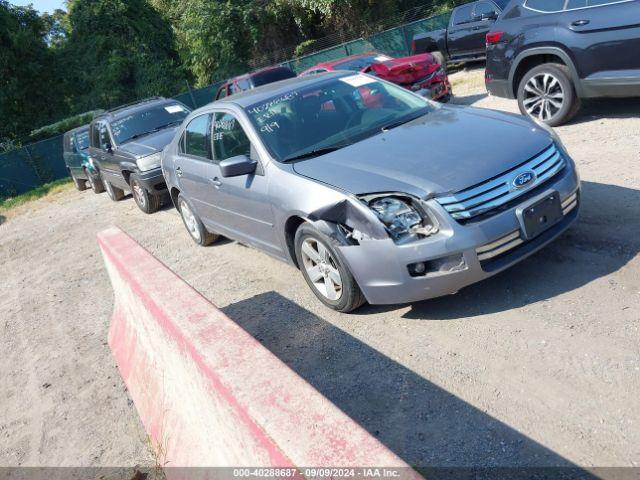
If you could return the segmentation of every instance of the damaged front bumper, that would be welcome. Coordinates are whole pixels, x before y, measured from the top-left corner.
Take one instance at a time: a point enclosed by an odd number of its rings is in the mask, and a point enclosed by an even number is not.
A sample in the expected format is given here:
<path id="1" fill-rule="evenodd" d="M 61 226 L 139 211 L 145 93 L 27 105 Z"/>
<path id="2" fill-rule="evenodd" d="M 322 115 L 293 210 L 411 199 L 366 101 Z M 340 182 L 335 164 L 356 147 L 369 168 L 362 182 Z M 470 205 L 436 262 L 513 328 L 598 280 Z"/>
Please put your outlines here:
<path id="1" fill-rule="evenodd" d="M 409 303 L 455 293 L 465 287 L 489 277 L 516 264 L 545 246 L 566 230 L 577 218 L 580 201 L 579 180 L 574 169 L 567 168 L 533 197 L 514 207 L 496 214 L 485 220 L 465 225 L 456 222 L 450 217 L 449 226 L 445 226 L 437 235 L 403 245 L 395 244 L 390 238 L 380 239 L 364 239 L 357 245 L 343 245 L 337 247 L 367 300 L 370 304 L 392 304 Z M 562 217 L 550 227 L 531 238 L 526 238 L 519 215 L 523 205 L 532 205 L 550 195 L 558 195 L 562 208 Z M 428 206 L 444 218 L 448 215 L 434 200 Z M 424 264 L 424 271 L 417 272 L 415 264 Z"/>

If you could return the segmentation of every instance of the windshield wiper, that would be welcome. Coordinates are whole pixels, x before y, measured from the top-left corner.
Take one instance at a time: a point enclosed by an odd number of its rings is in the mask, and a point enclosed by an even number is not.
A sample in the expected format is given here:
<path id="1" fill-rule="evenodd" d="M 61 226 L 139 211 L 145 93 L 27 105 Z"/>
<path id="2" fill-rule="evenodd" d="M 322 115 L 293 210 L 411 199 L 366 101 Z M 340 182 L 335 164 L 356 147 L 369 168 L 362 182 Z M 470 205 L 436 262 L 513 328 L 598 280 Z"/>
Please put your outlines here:
<path id="1" fill-rule="evenodd" d="M 313 149 L 309 151 L 296 155 L 284 158 L 282 162 L 286 162 L 294 160 L 298 160 L 323 155 L 343 148 L 351 145 L 351 143 L 344 143 L 331 146 Z"/>

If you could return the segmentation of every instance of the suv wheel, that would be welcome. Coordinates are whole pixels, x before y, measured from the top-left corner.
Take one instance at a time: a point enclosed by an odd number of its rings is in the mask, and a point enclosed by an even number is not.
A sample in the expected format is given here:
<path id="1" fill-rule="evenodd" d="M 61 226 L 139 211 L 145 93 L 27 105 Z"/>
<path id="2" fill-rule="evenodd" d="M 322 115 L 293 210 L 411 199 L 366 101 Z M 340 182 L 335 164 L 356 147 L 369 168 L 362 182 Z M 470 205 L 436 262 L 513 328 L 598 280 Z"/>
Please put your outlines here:
<path id="1" fill-rule="evenodd" d="M 295 240 L 295 251 L 299 267 L 305 280 L 313 292 L 321 302 L 330 308 L 345 313 L 352 311 L 363 305 L 366 301 L 360 289 L 348 268 L 336 250 L 332 247 L 331 240 L 325 235 L 309 224 L 303 224 L 296 233 Z"/>
<path id="2" fill-rule="evenodd" d="M 93 192 L 97 194 L 102 193 L 106 190 L 105 189 L 101 179 L 100 178 L 96 179 L 89 171 L 85 169 L 85 173 L 88 179 L 88 181 Z"/>
<path id="3" fill-rule="evenodd" d="M 160 196 L 151 193 L 142 186 L 138 178 L 135 174 L 132 174 L 130 178 L 130 184 L 132 195 L 136 203 L 141 210 L 146 213 L 149 214 L 156 212 L 160 206 L 161 200 Z"/>
<path id="4" fill-rule="evenodd" d="M 71 174 L 71 177 L 74 183 L 75 187 L 78 191 L 83 191 L 87 189 L 86 182 L 85 180 L 81 180 L 76 178 L 76 177 Z"/>
<path id="5" fill-rule="evenodd" d="M 563 65 L 549 63 L 537 66 L 525 74 L 519 85 L 517 97 L 520 110 L 523 115 L 528 115 L 550 126 L 557 126 L 567 122 L 576 114 L 580 106 L 580 101 L 576 94 L 568 68 Z"/>
<path id="6" fill-rule="evenodd" d="M 197 216 L 190 205 L 182 195 L 179 195 L 177 204 L 184 224 L 190 236 L 198 245 L 207 246 L 213 243 L 218 239 L 218 235 L 210 232 L 205 228 L 201 221 Z"/>
<path id="7" fill-rule="evenodd" d="M 123 190 L 113 186 L 101 174 L 101 179 L 107 193 L 109 197 L 112 201 L 121 201 L 124 197 L 124 192 Z"/>

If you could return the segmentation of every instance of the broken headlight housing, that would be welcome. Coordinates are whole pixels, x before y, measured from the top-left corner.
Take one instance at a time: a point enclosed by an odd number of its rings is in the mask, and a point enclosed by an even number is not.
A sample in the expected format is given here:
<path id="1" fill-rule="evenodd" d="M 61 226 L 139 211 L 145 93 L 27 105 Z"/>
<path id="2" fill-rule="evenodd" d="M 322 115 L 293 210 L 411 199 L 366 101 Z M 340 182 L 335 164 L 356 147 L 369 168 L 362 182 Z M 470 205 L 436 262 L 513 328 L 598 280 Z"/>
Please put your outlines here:
<path id="1" fill-rule="evenodd" d="M 368 201 L 369 206 L 384 225 L 391 238 L 397 243 L 406 243 L 421 238 L 425 238 L 438 232 L 438 226 L 436 220 L 430 216 L 427 212 L 413 205 L 412 200 L 404 197 L 388 196 L 374 198 Z"/>

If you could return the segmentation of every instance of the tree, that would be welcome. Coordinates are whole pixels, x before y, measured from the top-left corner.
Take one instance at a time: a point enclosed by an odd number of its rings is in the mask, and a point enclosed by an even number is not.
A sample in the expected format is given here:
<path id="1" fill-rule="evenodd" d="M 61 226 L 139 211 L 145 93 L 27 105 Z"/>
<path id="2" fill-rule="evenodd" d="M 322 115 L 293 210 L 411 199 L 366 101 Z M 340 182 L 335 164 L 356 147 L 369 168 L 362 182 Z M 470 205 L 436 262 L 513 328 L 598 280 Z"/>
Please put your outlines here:
<path id="1" fill-rule="evenodd" d="M 58 81 L 54 67 L 54 58 L 46 43 L 47 26 L 32 7 L 15 7 L 6 1 L 0 0 L 0 119 L 0 142 L 20 139 L 36 126 L 45 123 L 55 116 L 61 102 L 59 96 L 54 94 Z"/>
<path id="2" fill-rule="evenodd" d="M 185 77 L 176 51 L 174 38 L 170 25 L 144 0 L 69 0 L 68 29 L 65 42 L 57 53 L 65 72 L 70 112 L 75 113 L 101 107 L 110 107 L 153 95 L 171 95 L 180 90 Z"/>

